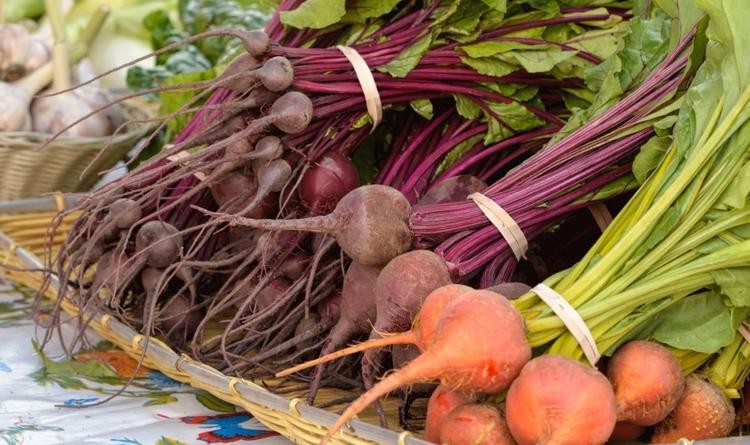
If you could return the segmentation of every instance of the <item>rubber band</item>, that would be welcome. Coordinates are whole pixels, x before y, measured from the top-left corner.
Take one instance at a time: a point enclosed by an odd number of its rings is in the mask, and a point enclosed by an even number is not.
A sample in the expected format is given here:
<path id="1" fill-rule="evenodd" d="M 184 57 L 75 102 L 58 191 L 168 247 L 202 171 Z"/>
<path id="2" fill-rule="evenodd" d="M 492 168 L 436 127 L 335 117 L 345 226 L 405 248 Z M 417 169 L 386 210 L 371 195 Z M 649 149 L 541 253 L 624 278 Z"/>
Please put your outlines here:
<path id="1" fill-rule="evenodd" d="M 2 263 L 4 264 L 8 264 L 10 263 L 12 258 L 16 253 L 17 245 L 11 240 L 9 240 L 9 244 L 8 248 L 4 253 Z"/>
<path id="2" fill-rule="evenodd" d="M 105 314 L 101 317 L 100 322 L 100 324 L 106 328 L 111 330 L 111 328 L 109 325 L 109 323 L 112 318 L 113 317 L 109 314 Z"/>
<path id="3" fill-rule="evenodd" d="M 53 195 L 55 201 L 56 207 L 58 212 L 62 212 L 65 208 L 65 203 L 63 194 L 59 192 L 54 192 Z"/>
<path id="4" fill-rule="evenodd" d="M 294 398 L 289 401 L 288 409 L 290 413 L 297 416 L 301 416 L 301 414 L 299 410 L 298 409 L 297 405 L 302 402 L 300 398 Z"/>
<path id="5" fill-rule="evenodd" d="M 336 48 L 341 51 L 353 67 L 359 83 L 362 89 L 365 98 L 367 111 L 373 121 L 371 132 L 379 125 L 383 117 L 382 104 L 378 89 L 369 66 L 359 53 L 354 49 L 348 46 L 338 45 Z"/>
<path id="6" fill-rule="evenodd" d="M 131 339 L 131 346 L 135 351 L 142 352 L 144 348 L 142 344 L 142 342 L 145 338 L 145 336 L 141 334 L 138 334 Z"/>
<path id="7" fill-rule="evenodd" d="M 567 301 L 564 297 L 543 283 L 540 283 L 530 290 L 535 292 L 552 310 L 562 321 L 581 347 L 587 359 L 592 366 L 595 366 L 601 356 L 599 352 L 595 341 L 589 329 L 580 315 Z"/>
<path id="8" fill-rule="evenodd" d="M 497 203 L 483 194 L 477 192 L 467 196 L 475 203 L 488 219 L 498 230 L 513 252 L 518 261 L 522 258 L 526 258 L 525 254 L 528 249 L 528 242 L 523 232 L 520 227 L 512 217 Z"/>
<path id="9" fill-rule="evenodd" d="M 182 364 L 189 360 L 189 357 L 185 354 L 181 354 L 177 359 L 174 364 L 174 367 L 178 372 L 183 373 Z"/>
<path id="10" fill-rule="evenodd" d="M 406 445 L 406 439 L 413 436 L 413 433 L 412 433 L 408 431 L 402 431 L 398 436 L 397 441 L 397 445 Z"/>
<path id="11" fill-rule="evenodd" d="M 231 377 L 228 382 L 228 388 L 230 392 L 231 393 L 237 397 L 242 398 L 242 394 L 238 391 L 236 387 L 241 381 L 239 378 L 235 377 Z"/>
<path id="12" fill-rule="evenodd" d="M 604 232 L 611 223 L 613 218 L 607 207 L 601 202 L 592 203 L 588 208 L 601 232 Z"/>
<path id="13" fill-rule="evenodd" d="M 181 151 L 167 157 L 166 159 L 172 162 L 179 163 L 183 159 L 191 155 L 186 151 Z M 203 181 L 206 179 L 206 175 L 202 172 L 198 171 L 192 174 L 201 181 Z M 168 143 L 164 148 L 168 148 Z"/>

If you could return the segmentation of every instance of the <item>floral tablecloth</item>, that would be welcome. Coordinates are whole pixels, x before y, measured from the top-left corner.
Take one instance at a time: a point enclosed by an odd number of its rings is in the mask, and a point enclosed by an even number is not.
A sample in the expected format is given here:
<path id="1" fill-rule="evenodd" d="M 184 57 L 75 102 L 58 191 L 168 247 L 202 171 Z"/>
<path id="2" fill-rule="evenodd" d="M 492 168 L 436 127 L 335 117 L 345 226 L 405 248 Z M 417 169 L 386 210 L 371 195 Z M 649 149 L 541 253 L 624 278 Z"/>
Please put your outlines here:
<path id="1" fill-rule="evenodd" d="M 164 445 L 220 443 L 266 445 L 289 445 L 289 441 L 266 428 L 256 419 L 208 393 L 177 382 L 156 371 L 144 369 L 139 370 L 133 383 L 120 395 L 98 406 L 86 406 L 103 400 L 117 392 L 136 371 L 136 362 L 109 343 L 90 333 L 87 337 L 91 346 L 76 352 L 72 358 L 66 358 L 60 347 L 53 344 L 39 351 L 34 340 L 41 335 L 31 316 L 31 293 L 0 279 L 0 444 L 65 445 L 69 444 Z"/>

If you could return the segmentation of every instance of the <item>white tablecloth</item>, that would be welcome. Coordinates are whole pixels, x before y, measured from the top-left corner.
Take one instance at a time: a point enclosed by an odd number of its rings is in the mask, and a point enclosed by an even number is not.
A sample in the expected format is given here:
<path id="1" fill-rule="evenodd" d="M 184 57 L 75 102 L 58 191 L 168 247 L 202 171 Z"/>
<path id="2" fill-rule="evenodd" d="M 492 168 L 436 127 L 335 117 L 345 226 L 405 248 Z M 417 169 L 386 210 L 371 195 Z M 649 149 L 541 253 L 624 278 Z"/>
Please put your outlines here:
<path id="1" fill-rule="evenodd" d="M 118 390 L 134 371 L 134 361 L 108 343 L 93 334 L 88 335 L 91 346 L 77 352 L 72 359 L 66 358 L 59 346 L 52 345 L 44 349 L 44 357 L 36 351 L 32 340 L 41 334 L 30 317 L 31 307 L 30 293 L 0 280 L 0 444 L 19 445 L 74 444 L 161 445 L 223 443 L 265 445 L 287 445 L 292 443 L 270 431 L 249 415 L 203 391 L 176 382 L 155 370 L 141 370 L 137 379 L 123 394 L 99 406 L 77 408 L 106 398 Z"/>

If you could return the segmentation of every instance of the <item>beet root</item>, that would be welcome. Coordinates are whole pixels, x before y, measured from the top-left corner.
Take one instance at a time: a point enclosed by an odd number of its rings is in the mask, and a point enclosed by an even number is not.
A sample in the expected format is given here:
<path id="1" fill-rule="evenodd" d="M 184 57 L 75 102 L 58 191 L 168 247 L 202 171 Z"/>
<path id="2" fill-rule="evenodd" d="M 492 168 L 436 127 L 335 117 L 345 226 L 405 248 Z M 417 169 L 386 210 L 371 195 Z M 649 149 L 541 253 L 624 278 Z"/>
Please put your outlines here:
<path id="1" fill-rule="evenodd" d="M 279 92 L 285 90 L 291 86 L 294 80 L 294 71 L 291 63 L 287 58 L 280 56 L 276 56 L 267 60 L 262 67 L 258 69 L 258 73 L 257 77 L 268 90 L 274 92 Z"/>
<path id="2" fill-rule="evenodd" d="M 297 254 L 289 257 L 282 263 L 279 270 L 280 274 L 291 281 L 295 281 L 303 276 L 309 265 L 311 260 L 309 256 L 302 254 Z"/>
<path id="3" fill-rule="evenodd" d="M 398 256 L 392 260 L 382 269 L 375 283 L 375 293 L 377 313 L 377 319 L 372 332 L 397 332 L 404 331 L 411 327 L 415 317 L 421 310 L 426 299 L 437 289 L 451 284 L 449 271 L 444 261 L 436 254 L 427 250 L 414 250 Z M 460 287 L 461 293 L 468 288 Z"/>
<path id="4" fill-rule="evenodd" d="M 382 396 L 398 388 L 415 382 L 438 381 L 442 384 L 469 392 L 492 393 L 503 391 L 513 380 L 531 355 L 531 349 L 526 339 L 523 320 L 519 312 L 507 300 L 499 298 L 494 293 L 485 291 L 472 291 L 464 294 L 446 306 L 439 321 L 434 340 L 423 354 L 402 368 L 388 375 L 352 403 L 329 430 L 320 444 L 326 444 L 337 431 L 353 417 Z M 612 396 L 613 412 L 614 417 L 614 397 Z"/>
<path id="5" fill-rule="evenodd" d="M 337 153 L 333 152 L 326 154 L 312 165 L 302 176 L 299 189 L 300 198 L 312 214 L 323 214 L 333 210 L 342 197 L 354 189 L 359 185 L 359 174 L 352 161 Z"/>
<path id="6" fill-rule="evenodd" d="M 495 292 L 501 295 L 510 300 L 515 300 L 529 291 L 531 287 L 524 283 L 520 282 L 504 282 L 493 286 L 486 289 Z"/>
<path id="7" fill-rule="evenodd" d="M 364 266 L 353 261 L 347 270 L 344 279 L 340 303 L 340 316 L 337 322 L 330 332 L 321 350 L 321 357 L 329 354 L 353 336 L 359 334 L 364 334 L 370 331 L 371 325 L 374 321 L 376 316 L 375 299 L 375 282 L 381 270 L 376 267 Z M 325 369 L 324 364 L 320 363 L 314 372 L 307 401 L 313 402 Z"/>
<path id="8" fill-rule="evenodd" d="M 423 438 L 428 441 L 436 443 L 440 441 L 440 430 L 446 418 L 453 410 L 462 405 L 473 402 L 473 398 L 466 394 L 461 392 L 455 391 L 448 387 L 439 385 L 432 394 L 428 402 L 425 428 Z"/>
<path id="9" fill-rule="evenodd" d="M 405 197 L 397 190 L 387 186 L 377 185 L 368 185 L 356 188 L 343 197 L 332 213 L 327 215 L 295 220 L 273 220 L 251 219 L 228 215 L 223 215 L 231 224 L 276 231 L 302 231 L 333 234 L 337 242 L 347 255 L 360 264 L 368 266 L 380 266 L 408 250 L 412 241 L 408 220 L 411 211 L 411 207 Z"/>
<path id="10" fill-rule="evenodd" d="M 392 260 L 383 268 L 376 282 L 375 289 L 377 316 L 370 336 L 370 340 L 380 338 L 382 333 L 407 331 L 411 326 L 425 299 L 436 289 L 451 283 L 450 273 L 444 261 L 436 254 L 427 250 L 414 250 L 398 256 Z M 366 351 L 362 360 L 362 374 L 366 389 L 372 386 L 373 379 L 372 368 L 380 363 L 380 355 L 377 350 L 371 349 Z"/>
<path id="11" fill-rule="evenodd" d="M 350 207 L 348 222 L 340 232 L 336 234 L 336 240 L 343 250 L 353 259 L 364 265 L 375 266 L 383 265 L 392 259 L 408 250 L 412 242 L 411 235 L 408 225 L 408 218 L 411 211 L 411 207 L 401 193 L 396 190 L 386 186 L 372 185 L 358 188 L 349 193 L 339 202 L 336 209 Z"/>
<path id="12" fill-rule="evenodd" d="M 506 399 L 506 412 L 508 425 L 513 436 L 519 445 L 600 445 L 606 443 L 614 428 L 617 416 L 614 392 L 605 376 L 595 369 L 561 356 L 544 355 L 529 361 L 511 386 Z"/>
<path id="13" fill-rule="evenodd" d="M 501 412 L 495 406 L 484 404 L 465 404 L 456 408 L 448 414 L 440 428 L 440 443 L 454 445 L 516 445 L 515 441 L 511 435 L 506 422 Z"/>
<path id="14" fill-rule="evenodd" d="M 265 286 L 258 292 L 256 301 L 255 310 L 258 312 L 263 310 L 269 307 L 273 304 L 285 294 L 291 286 L 291 282 L 283 278 L 274 278 L 269 284 Z"/>
<path id="15" fill-rule="evenodd" d="M 618 421 L 625 421 L 638 425 L 647 426 L 656 424 L 665 418 L 675 407 L 683 392 L 685 384 L 679 363 L 674 355 L 662 345 L 647 341 L 631 341 L 618 349 L 608 364 L 607 375 L 614 388 L 616 398 L 618 405 Z"/>
<path id="16" fill-rule="evenodd" d="M 148 266 L 158 268 L 166 268 L 178 259 L 182 248 L 182 238 L 176 228 L 170 224 L 160 221 L 150 221 L 141 226 L 136 235 L 135 246 L 136 252 L 143 252 L 145 255 L 145 261 Z"/>
<path id="17" fill-rule="evenodd" d="M 379 276 L 375 288 L 377 317 L 370 336 L 371 341 L 382 337 L 381 332 L 398 332 L 408 330 L 427 296 L 436 289 L 451 283 L 450 273 L 444 261 L 436 254 L 428 250 L 414 250 L 400 255 L 393 259 L 384 267 Z M 361 364 L 362 379 L 366 389 L 372 388 L 375 368 L 382 362 L 382 351 L 378 349 L 369 349 L 364 352 Z M 375 406 L 382 423 L 386 428 L 384 411 L 378 401 Z"/>
<path id="18" fill-rule="evenodd" d="M 734 426 L 735 412 L 733 405 L 718 386 L 705 377 L 693 374 L 687 377 L 685 389 L 674 410 L 661 423 L 657 424 L 651 443 L 671 443 L 680 439 L 697 440 L 726 437 L 730 434 Z"/>
<path id="19" fill-rule="evenodd" d="M 255 202 L 255 196 L 258 185 L 254 176 L 245 174 L 239 171 L 233 171 L 223 175 L 221 178 L 210 185 L 211 194 L 215 202 L 225 211 L 233 214 L 243 211 L 247 211 L 244 216 L 248 218 L 265 218 L 274 214 L 276 209 L 276 200 L 274 195 L 270 194 L 265 197 L 259 205 Z"/>
<path id="20" fill-rule="evenodd" d="M 141 219 L 142 215 L 142 209 L 133 199 L 118 199 L 110 206 L 109 217 L 118 230 L 128 229 Z"/>
<path id="21" fill-rule="evenodd" d="M 283 95 L 272 104 L 269 114 L 265 119 L 270 119 L 275 126 L 284 133 L 291 134 L 299 133 L 305 130 L 310 123 L 313 117 L 313 105 L 311 101 L 305 94 L 295 91 L 291 91 Z"/>
<path id="22" fill-rule="evenodd" d="M 176 295 L 168 300 L 161 308 L 159 312 L 158 320 L 164 331 L 170 333 L 170 338 L 177 340 L 189 340 L 199 325 L 204 316 L 203 311 L 192 306 L 190 297 L 182 293 Z"/>
<path id="23" fill-rule="evenodd" d="M 487 188 L 487 184 L 477 177 L 470 175 L 458 175 L 447 179 L 431 187 L 418 201 L 415 207 L 423 205 L 442 203 L 464 201 L 471 193 L 479 192 Z"/>
<path id="24" fill-rule="evenodd" d="M 116 276 L 115 274 L 117 267 L 117 253 L 113 249 L 104 253 L 99 259 L 90 288 L 90 292 L 92 296 L 101 296 L 99 292 L 103 289 L 107 289 L 112 290 L 110 281 Z"/>

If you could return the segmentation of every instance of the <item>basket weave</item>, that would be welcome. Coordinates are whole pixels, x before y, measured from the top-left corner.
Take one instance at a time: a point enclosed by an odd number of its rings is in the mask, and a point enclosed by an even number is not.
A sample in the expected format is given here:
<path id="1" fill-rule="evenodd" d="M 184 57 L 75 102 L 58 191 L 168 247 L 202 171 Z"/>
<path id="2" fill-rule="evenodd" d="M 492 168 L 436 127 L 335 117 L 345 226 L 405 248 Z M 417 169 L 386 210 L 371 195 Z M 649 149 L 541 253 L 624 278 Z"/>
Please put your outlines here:
<path id="1" fill-rule="evenodd" d="M 144 359 L 144 365 L 160 371 L 176 380 L 207 391 L 223 400 L 245 409 L 268 427 L 298 444 L 317 444 L 337 418 L 336 414 L 307 405 L 299 398 L 294 397 L 290 399 L 274 394 L 262 386 L 279 382 L 271 380 L 256 383 L 248 380 L 230 377 L 185 355 L 180 355 L 158 339 L 150 338 L 147 345 L 145 337 L 107 314 L 85 313 L 84 317 L 98 334 L 120 347 L 135 359 Z M 43 277 L 41 272 L 24 271 L 23 269 L 39 269 L 43 267 L 39 257 L 44 251 L 44 240 L 47 233 L 47 226 L 63 203 L 59 196 L 57 200 L 49 198 L 4 203 L 0 202 L 0 273 L 20 284 L 36 289 L 41 286 Z M 332 444 L 364 445 L 369 444 L 430 445 L 407 432 L 393 432 L 356 419 L 348 430 L 338 433 L 332 440 Z M 53 243 L 53 248 L 58 247 L 71 228 L 75 214 L 60 226 L 60 231 Z M 348 393 L 325 388 L 321 390 L 320 398 L 324 400 L 338 398 Z M 66 299 L 61 306 L 71 316 L 79 316 L 79 307 Z M 396 401 L 389 398 L 384 405 L 388 412 L 395 412 Z M 54 300 L 58 283 L 53 282 L 46 295 Z M 289 394 L 301 396 L 304 391 Z M 374 415 L 366 417 L 374 420 Z"/>
<path id="2" fill-rule="evenodd" d="M 86 191 L 95 185 L 99 178 L 99 173 L 114 166 L 153 126 L 148 124 L 134 124 L 124 133 L 111 137 L 61 137 L 52 142 L 42 150 L 38 149 L 44 141 L 48 140 L 51 135 L 33 132 L 0 132 L 0 200 L 9 200 L 36 197 L 53 191 L 70 192 Z M 151 116 L 144 108 L 127 105 L 123 105 L 128 118 L 143 119 Z M 109 142 L 110 146 L 100 154 L 100 150 Z M 81 175 L 91 163 L 85 175 Z"/>

